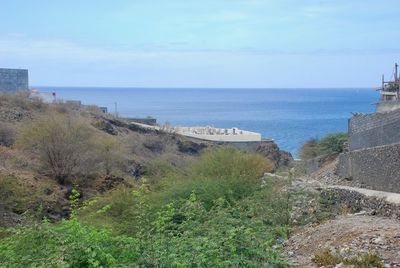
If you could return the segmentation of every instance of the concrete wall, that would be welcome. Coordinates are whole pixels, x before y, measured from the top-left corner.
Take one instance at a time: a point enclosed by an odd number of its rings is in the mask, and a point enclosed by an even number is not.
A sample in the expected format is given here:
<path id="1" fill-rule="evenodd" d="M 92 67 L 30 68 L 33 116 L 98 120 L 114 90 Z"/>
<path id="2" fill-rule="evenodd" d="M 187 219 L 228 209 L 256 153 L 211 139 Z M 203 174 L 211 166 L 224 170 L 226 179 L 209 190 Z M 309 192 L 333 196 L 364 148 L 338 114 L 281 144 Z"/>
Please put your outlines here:
<path id="1" fill-rule="evenodd" d="M 226 143 L 222 142 L 218 142 L 216 143 L 223 144 L 227 144 L 232 146 L 240 150 L 251 151 L 255 151 L 257 148 L 261 143 L 261 141 L 250 141 L 248 142 L 232 142 Z"/>
<path id="2" fill-rule="evenodd" d="M 12 69 L 0 68 L 0 91 L 10 91 L 23 90 L 27 90 L 29 89 L 28 70 L 22 69 Z"/>
<path id="3" fill-rule="evenodd" d="M 349 121 L 349 147 L 350 151 L 378 146 L 391 144 L 400 142 L 400 109 L 388 112 L 358 115 L 353 116 Z"/>
<path id="4" fill-rule="evenodd" d="M 394 100 L 392 101 L 380 101 L 377 106 L 377 112 L 384 112 L 393 111 L 400 108 L 400 101 L 398 100 Z"/>
<path id="5" fill-rule="evenodd" d="M 400 193 L 400 143 L 396 144 L 381 146 L 348 152 L 349 153 L 344 153 L 339 156 L 339 162 L 337 171 L 338 175 L 344 178 L 349 178 L 376 190 L 395 192 Z"/>

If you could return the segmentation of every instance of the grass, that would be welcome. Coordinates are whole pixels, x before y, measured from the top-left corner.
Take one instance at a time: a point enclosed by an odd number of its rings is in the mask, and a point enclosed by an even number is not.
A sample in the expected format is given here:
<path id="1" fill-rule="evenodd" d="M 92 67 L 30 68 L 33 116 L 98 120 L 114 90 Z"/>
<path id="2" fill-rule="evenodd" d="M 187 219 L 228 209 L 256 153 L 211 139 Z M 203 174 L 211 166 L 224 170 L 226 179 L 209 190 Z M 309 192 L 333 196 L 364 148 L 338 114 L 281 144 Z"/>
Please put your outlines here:
<path id="1" fill-rule="evenodd" d="M 383 268 L 384 266 L 378 254 L 369 252 L 362 254 L 357 254 L 351 257 L 343 257 L 338 254 L 333 253 L 328 250 L 323 250 L 322 252 L 315 255 L 313 259 L 313 262 L 320 266 L 325 265 L 335 265 L 341 263 L 348 265 L 352 265 L 358 268 L 367 268 L 372 267 Z"/>

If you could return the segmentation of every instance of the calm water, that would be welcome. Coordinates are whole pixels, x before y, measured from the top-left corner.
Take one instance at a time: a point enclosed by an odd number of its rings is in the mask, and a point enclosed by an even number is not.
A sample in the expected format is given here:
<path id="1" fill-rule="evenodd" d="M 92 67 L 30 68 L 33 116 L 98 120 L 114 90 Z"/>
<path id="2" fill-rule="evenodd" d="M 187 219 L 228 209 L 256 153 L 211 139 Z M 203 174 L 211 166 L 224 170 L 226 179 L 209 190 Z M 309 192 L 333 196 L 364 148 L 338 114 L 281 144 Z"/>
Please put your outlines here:
<path id="1" fill-rule="evenodd" d="M 378 93 L 371 89 L 163 89 L 119 88 L 96 88 L 38 87 L 43 91 L 56 91 L 58 98 L 66 100 L 80 100 L 85 104 L 96 104 L 100 106 L 107 106 L 110 112 L 114 112 L 114 103 L 117 102 L 118 112 L 121 116 L 134 117 L 154 116 L 160 124 L 168 122 L 174 125 L 187 126 L 203 126 L 207 125 L 224 128 L 235 127 L 261 133 L 265 137 L 274 139 L 282 149 L 288 150 L 296 156 L 298 148 L 305 140 L 315 137 L 321 137 L 330 132 L 347 131 L 347 121 L 352 112 L 373 112 L 375 108 L 373 104 L 378 98 Z"/>

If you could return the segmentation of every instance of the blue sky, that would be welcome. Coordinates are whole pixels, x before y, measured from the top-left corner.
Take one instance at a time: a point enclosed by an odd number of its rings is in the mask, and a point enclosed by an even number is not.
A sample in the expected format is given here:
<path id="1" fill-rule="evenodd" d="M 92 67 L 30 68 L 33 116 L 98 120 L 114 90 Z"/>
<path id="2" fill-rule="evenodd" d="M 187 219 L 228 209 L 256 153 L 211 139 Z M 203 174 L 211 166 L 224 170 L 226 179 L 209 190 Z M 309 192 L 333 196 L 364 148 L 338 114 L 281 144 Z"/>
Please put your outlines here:
<path id="1" fill-rule="evenodd" d="M 112 1 L 54 0 L 0 0 L 0 67 L 29 68 L 31 85 L 161 87 L 370 87 L 379 85 L 381 74 L 391 75 L 394 62 L 400 62 L 400 0 L 394 0 L 219 0 L 116 0 Z"/>

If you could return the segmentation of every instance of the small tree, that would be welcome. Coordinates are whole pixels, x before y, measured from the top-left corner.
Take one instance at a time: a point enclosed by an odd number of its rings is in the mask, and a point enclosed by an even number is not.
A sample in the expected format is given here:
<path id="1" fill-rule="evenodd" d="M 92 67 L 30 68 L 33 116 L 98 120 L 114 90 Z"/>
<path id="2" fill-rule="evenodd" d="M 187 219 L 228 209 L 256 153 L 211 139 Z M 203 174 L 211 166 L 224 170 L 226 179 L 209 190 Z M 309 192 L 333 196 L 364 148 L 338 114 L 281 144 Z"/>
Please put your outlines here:
<path id="1" fill-rule="evenodd" d="M 318 140 L 315 138 L 313 138 L 308 140 L 301 146 L 300 151 L 300 156 L 302 160 L 308 160 L 316 157 L 320 154 L 320 150 Z"/>
<path id="2" fill-rule="evenodd" d="M 106 134 L 97 138 L 95 143 L 96 149 L 96 157 L 100 166 L 100 167 L 107 176 L 111 175 L 113 171 L 119 167 L 122 163 L 124 159 L 124 155 L 120 141 L 114 136 Z"/>
<path id="3" fill-rule="evenodd" d="M 344 143 L 347 141 L 347 134 L 345 133 L 330 133 L 320 140 L 319 145 L 321 149 L 321 151 L 325 154 L 334 154 L 343 152 Z"/>
<path id="4" fill-rule="evenodd" d="M 89 166 L 87 162 L 90 158 L 89 153 L 91 149 L 91 145 L 90 140 L 94 131 L 90 128 L 88 123 L 79 118 L 66 114 L 53 114 L 44 116 L 34 121 L 23 126 L 18 137 L 17 144 L 23 148 L 27 149 L 36 154 L 37 154 L 42 164 L 42 170 L 53 177 L 61 184 L 65 184 L 69 177 L 89 172 L 85 169 Z"/>

